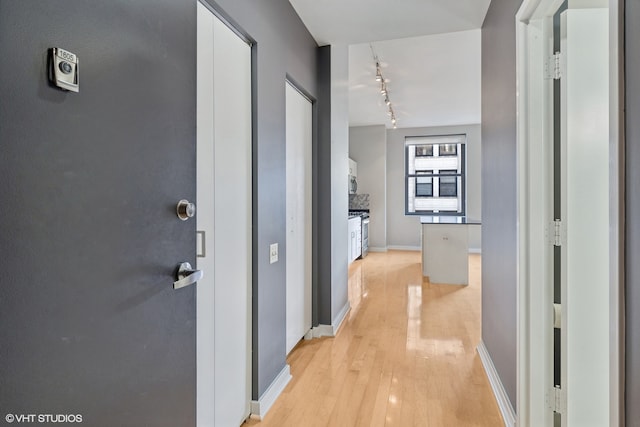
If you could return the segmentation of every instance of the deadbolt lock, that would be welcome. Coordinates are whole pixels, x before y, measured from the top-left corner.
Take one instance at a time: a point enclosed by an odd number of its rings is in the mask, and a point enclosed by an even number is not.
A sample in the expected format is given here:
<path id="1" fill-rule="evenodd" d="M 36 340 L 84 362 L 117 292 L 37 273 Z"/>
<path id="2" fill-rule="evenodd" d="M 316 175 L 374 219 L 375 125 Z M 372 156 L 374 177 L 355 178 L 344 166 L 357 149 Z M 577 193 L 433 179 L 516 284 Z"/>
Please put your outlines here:
<path id="1" fill-rule="evenodd" d="M 178 202 L 177 207 L 177 215 L 182 221 L 186 221 L 187 219 L 191 218 L 195 215 L 196 209 L 195 204 L 192 203 L 185 199 L 183 199 Z"/>

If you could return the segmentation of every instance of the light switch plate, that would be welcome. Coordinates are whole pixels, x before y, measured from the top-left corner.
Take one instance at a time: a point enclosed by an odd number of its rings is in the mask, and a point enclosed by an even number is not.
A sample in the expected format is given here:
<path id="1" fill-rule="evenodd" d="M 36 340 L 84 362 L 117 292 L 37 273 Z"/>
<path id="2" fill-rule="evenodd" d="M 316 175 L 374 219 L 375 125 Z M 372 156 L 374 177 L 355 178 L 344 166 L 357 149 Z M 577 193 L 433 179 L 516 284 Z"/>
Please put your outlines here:
<path id="1" fill-rule="evenodd" d="M 272 264 L 278 261 L 278 243 L 275 243 L 270 245 L 270 264 Z"/>

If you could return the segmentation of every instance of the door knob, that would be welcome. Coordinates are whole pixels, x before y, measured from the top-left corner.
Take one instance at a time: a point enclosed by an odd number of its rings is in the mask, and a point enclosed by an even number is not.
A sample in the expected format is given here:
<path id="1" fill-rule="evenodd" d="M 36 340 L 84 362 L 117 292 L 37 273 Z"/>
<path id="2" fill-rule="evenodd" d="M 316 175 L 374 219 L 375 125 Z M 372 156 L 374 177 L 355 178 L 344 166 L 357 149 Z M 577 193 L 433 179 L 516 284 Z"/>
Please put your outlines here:
<path id="1" fill-rule="evenodd" d="M 177 215 L 182 221 L 186 221 L 187 219 L 191 218 L 195 215 L 196 209 L 195 204 L 190 202 L 185 199 L 183 199 L 178 202 L 176 209 Z"/>
<path id="2" fill-rule="evenodd" d="M 203 271 L 194 269 L 192 267 L 189 262 L 183 262 L 179 264 L 176 274 L 176 280 L 173 285 L 174 289 L 177 289 L 194 284 L 198 281 L 203 277 Z"/>

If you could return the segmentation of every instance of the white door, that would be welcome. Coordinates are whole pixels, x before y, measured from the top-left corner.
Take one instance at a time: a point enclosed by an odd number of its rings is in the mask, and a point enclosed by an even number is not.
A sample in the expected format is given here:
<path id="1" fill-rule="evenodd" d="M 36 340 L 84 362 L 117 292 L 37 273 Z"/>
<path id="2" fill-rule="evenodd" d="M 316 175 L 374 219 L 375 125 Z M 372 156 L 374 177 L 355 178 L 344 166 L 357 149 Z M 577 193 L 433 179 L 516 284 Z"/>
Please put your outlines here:
<path id="1" fill-rule="evenodd" d="M 570 1 L 568 10 L 564 12 L 561 20 L 562 36 L 561 52 L 565 60 L 561 78 L 562 179 L 562 220 L 566 225 L 566 243 L 562 250 L 563 287 L 562 292 L 562 345 L 561 382 L 567 398 L 566 413 L 562 414 L 562 425 L 570 427 L 609 426 L 609 300 L 609 52 L 608 11 L 607 7 L 573 9 Z"/>
<path id="2" fill-rule="evenodd" d="M 620 312 L 619 277 L 620 159 L 616 153 L 619 148 L 618 50 L 616 22 L 619 10 L 609 10 L 607 1 L 540 2 L 536 0 L 524 0 L 518 15 L 518 87 L 519 253 L 518 314 L 519 318 L 518 379 L 518 425 L 580 427 L 620 425 Z"/>
<path id="3" fill-rule="evenodd" d="M 197 423 L 199 427 L 223 427 L 240 425 L 249 414 L 251 383 L 251 284 L 252 225 L 251 108 L 251 47 L 239 37 L 202 4 L 198 3 L 197 126 L 197 203 L 198 257 L 197 268 L 207 272 L 199 283 L 197 303 Z"/>
<path id="4" fill-rule="evenodd" d="M 286 223 L 287 230 L 286 243 L 286 353 L 288 354 L 304 335 L 311 329 L 312 315 L 312 227 L 312 164 L 311 160 L 312 144 L 312 103 L 287 81 L 286 86 Z"/>

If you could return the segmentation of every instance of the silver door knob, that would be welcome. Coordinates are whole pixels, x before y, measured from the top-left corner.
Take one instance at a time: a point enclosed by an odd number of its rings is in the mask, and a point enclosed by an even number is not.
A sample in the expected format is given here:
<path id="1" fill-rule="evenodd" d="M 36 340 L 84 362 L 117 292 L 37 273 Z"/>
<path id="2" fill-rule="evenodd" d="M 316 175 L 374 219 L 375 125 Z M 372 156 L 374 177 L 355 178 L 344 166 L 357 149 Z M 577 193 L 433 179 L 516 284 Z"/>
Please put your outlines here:
<path id="1" fill-rule="evenodd" d="M 196 209 L 195 204 L 192 203 L 185 199 L 183 199 L 178 202 L 176 210 L 177 211 L 177 215 L 182 221 L 186 221 L 187 219 L 191 218 L 195 215 Z"/>
<path id="2" fill-rule="evenodd" d="M 174 289 L 177 289 L 194 284 L 198 281 L 203 278 L 203 271 L 194 269 L 192 267 L 189 262 L 183 262 L 179 264 L 176 274 L 176 280 L 173 285 Z"/>

